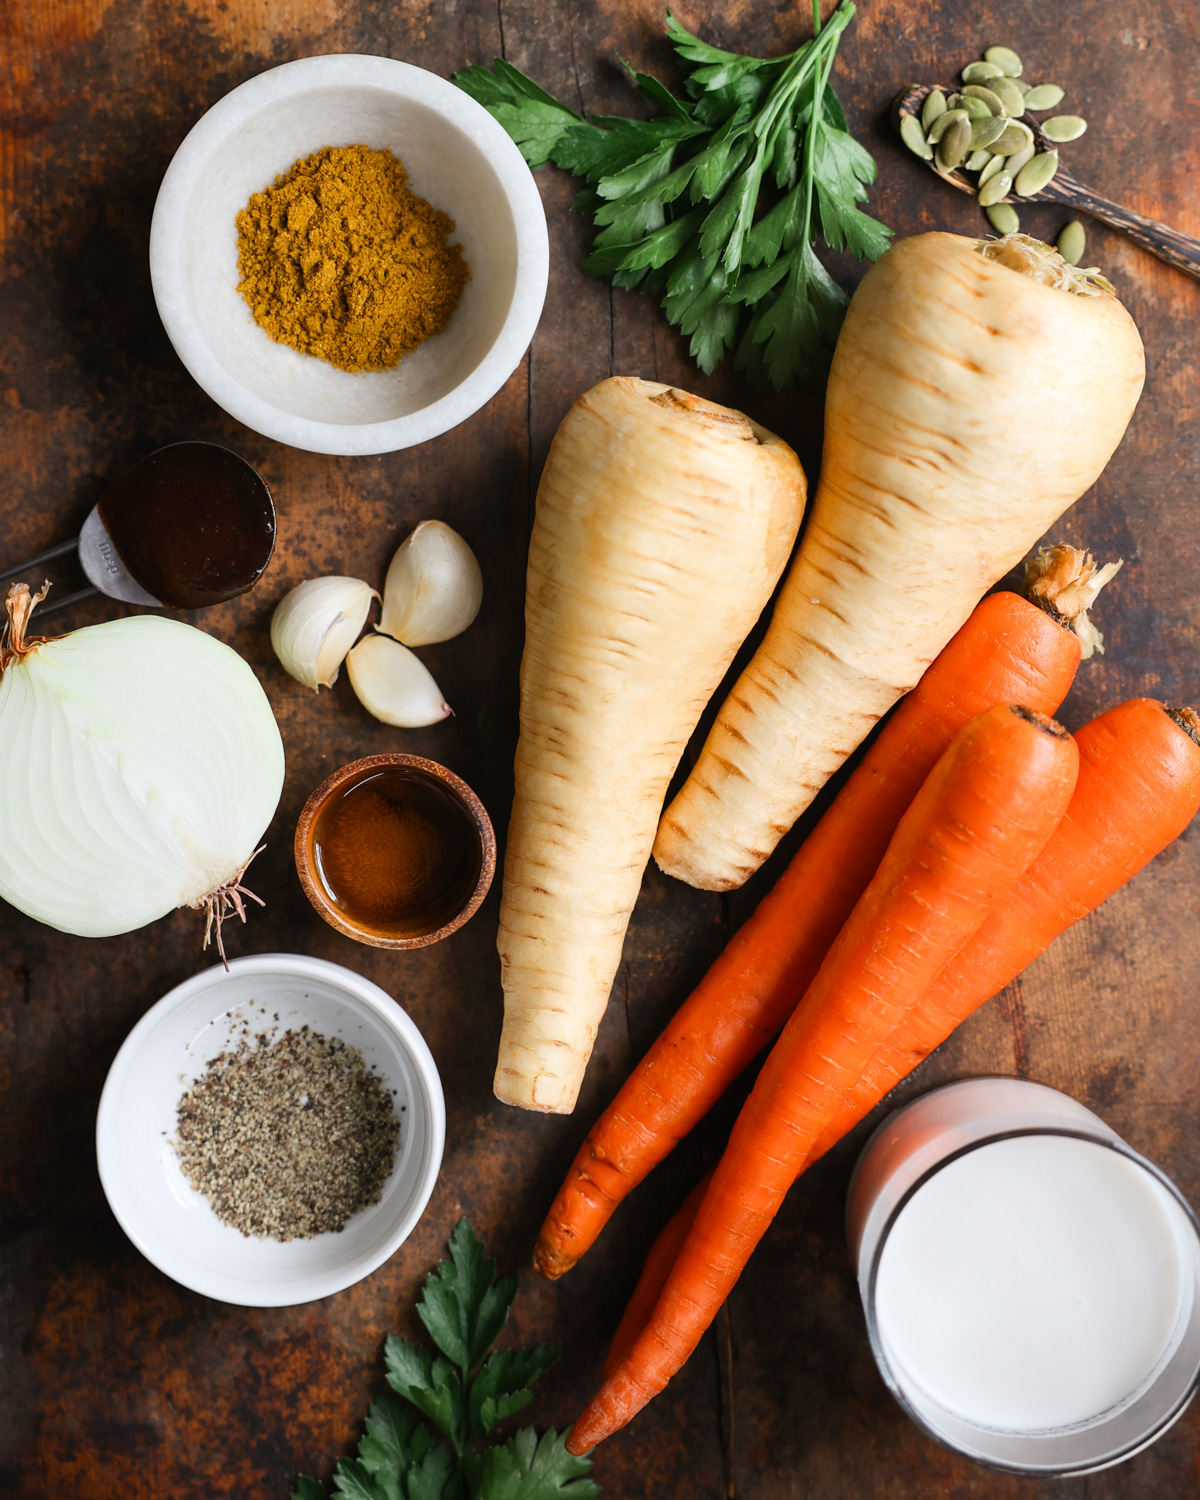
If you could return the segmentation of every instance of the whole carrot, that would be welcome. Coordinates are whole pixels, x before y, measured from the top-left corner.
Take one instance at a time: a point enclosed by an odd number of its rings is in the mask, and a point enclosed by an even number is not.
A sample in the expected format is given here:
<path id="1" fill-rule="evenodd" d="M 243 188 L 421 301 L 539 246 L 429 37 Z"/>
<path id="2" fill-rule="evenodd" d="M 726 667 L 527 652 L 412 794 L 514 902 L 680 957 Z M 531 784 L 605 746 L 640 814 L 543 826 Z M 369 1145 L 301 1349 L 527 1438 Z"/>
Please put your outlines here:
<path id="1" fill-rule="evenodd" d="M 1139 697 L 1106 712 L 1075 733 L 1080 753 L 1079 779 L 1068 809 L 1042 855 L 956 958 L 950 962 L 871 1061 L 809 1153 L 806 1167 L 831 1148 L 970 1014 L 1007 985 L 1060 935 L 1133 877 L 1185 829 L 1200 810 L 1200 718 L 1193 709 L 1168 710 L 1154 700 Z"/>
<path id="2" fill-rule="evenodd" d="M 767 1228 L 814 1142 L 878 1048 L 941 969 L 965 944 L 1044 847 L 1068 804 L 1079 767 L 1076 743 L 1059 725 L 1026 709 L 1001 704 L 973 718 L 938 762 L 900 822 L 881 864 L 765 1063 L 646 1328 L 572 1428 L 568 1449 L 582 1453 L 622 1426 L 665 1386 L 696 1346 Z"/>
<path id="3" fill-rule="evenodd" d="M 584 1141 L 544 1222 L 534 1254 L 534 1267 L 551 1280 L 563 1275 L 593 1243 L 621 1201 L 668 1155 L 783 1026 L 876 869 L 903 813 L 940 755 L 969 720 L 993 704 L 1018 701 L 1040 712 L 1054 713 L 1068 692 L 1080 659 L 1079 633 L 1088 656 L 1101 641 L 1086 612 L 1119 564 L 1097 568 L 1091 556 L 1070 546 L 1049 548 L 1030 566 L 1025 586 L 1039 606 L 1008 591 L 986 597 L 908 695 L 779 880 L 649 1050 Z"/>

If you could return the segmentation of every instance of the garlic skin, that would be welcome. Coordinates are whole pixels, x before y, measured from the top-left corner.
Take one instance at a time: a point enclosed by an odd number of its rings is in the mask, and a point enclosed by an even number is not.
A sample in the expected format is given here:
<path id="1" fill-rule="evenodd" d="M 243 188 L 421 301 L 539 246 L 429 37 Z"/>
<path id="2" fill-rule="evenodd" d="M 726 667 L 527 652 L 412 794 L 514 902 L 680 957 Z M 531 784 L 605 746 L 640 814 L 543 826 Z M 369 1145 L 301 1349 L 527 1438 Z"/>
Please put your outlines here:
<path id="1" fill-rule="evenodd" d="M 446 641 L 458 635 L 473 622 L 481 605 L 483 593 L 482 573 L 475 555 L 463 538 L 444 522 L 433 520 L 420 523 L 394 554 L 385 582 L 381 617 L 377 630 L 411 647 Z"/>
<path id="2" fill-rule="evenodd" d="M 452 713 L 432 675 L 410 650 L 385 634 L 368 635 L 352 649 L 346 659 L 347 672 L 354 691 L 365 708 L 382 722 L 401 728 L 424 727 L 441 721 Z"/>
<path id="3" fill-rule="evenodd" d="M 273 614 L 270 631 L 272 646 L 284 669 L 301 684 L 314 690 L 335 684 L 342 662 L 365 624 L 372 599 L 380 596 L 366 582 L 349 577 L 331 576 L 304 581 L 284 596 Z"/>

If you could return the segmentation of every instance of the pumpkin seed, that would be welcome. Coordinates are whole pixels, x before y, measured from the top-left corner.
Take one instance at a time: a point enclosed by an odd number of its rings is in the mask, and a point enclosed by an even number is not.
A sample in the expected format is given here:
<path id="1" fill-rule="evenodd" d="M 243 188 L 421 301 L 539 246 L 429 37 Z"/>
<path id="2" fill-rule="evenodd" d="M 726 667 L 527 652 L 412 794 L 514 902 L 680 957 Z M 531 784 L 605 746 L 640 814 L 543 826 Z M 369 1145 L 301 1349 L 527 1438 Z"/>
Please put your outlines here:
<path id="1" fill-rule="evenodd" d="M 980 205 L 986 208 L 997 203 L 1008 195 L 1012 188 L 1013 182 L 1012 176 L 1005 170 L 993 176 L 979 190 L 978 196 Z"/>
<path id="2" fill-rule="evenodd" d="M 982 186 L 1001 170 L 1007 170 L 1007 161 L 1012 160 L 1002 156 L 992 154 L 988 162 L 979 173 L 978 185 Z"/>
<path id="3" fill-rule="evenodd" d="M 983 83 L 992 78 L 1003 76 L 1002 70 L 996 63 L 987 61 L 977 61 L 969 64 L 963 68 L 961 75 L 964 84 Z"/>
<path id="4" fill-rule="evenodd" d="M 1006 122 L 1001 118 L 989 116 L 985 119 L 973 121 L 972 125 L 971 144 L 972 150 L 977 150 L 991 146 L 1006 130 Z"/>
<path id="5" fill-rule="evenodd" d="M 1057 249 L 1067 263 L 1078 267 L 1086 249 L 1086 232 L 1081 222 L 1073 219 L 1063 229 L 1057 239 Z"/>
<path id="6" fill-rule="evenodd" d="M 1087 130 L 1087 121 L 1077 115 L 1055 115 L 1042 122 L 1042 130 L 1046 138 L 1056 143 L 1068 142 L 1079 138 Z"/>
<path id="7" fill-rule="evenodd" d="M 1032 136 L 1026 127 L 1018 122 L 1008 122 L 1000 135 L 990 143 L 990 148 L 994 153 L 1006 156 L 1013 156 L 1024 150 L 1032 141 Z"/>
<path id="8" fill-rule="evenodd" d="M 992 63 L 1000 68 L 1002 75 L 1011 78 L 1019 78 L 1024 70 L 1021 58 L 1011 49 L 1001 46 L 994 46 L 987 49 L 983 55 L 984 61 Z"/>
<path id="9" fill-rule="evenodd" d="M 945 94 L 940 90 L 934 89 L 927 97 L 922 108 L 920 123 L 926 132 L 938 117 L 947 111 L 947 103 Z"/>
<path id="10" fill-rule="evenodd" d="M 980 172 L 992 158 L 992 154 L 987 149 L 975 149 L 968 157 L 964 163 L 965 171 Z"/>
<path id="11" fill-rule="evenodd" d="M 1032 90 L 1033 86 L 1019 79 L 1013 79 L 1014 84 L 1023 95 L 1027 95 Z"/>
<path id="12" fill-rule="evenodd" d="M 1010 205 L 1006 203 L 997 203 L 986 208 L 985 213 L 992 226 L 999 234 L 1004 235 L 1018 233 L 1020 229 L 1020 221 L 1016 210 Z"/>
<path id="13" fill-rule="evenodd" d="M 931 160 L 934 154 L 933 149 L 928 143 L 920 121 L 913 113 L 902 116 L 900 124 L 900 135 L 907 148 L 923 160 Z"/>
<path id="14" fill-rule="evenodd" d="M 963 103 L 963 96 L 959 92 L 954 92 L 949 95 L 947 100 L 948 108 L 953 109 L 962 107 Z"/>
<path id="15" fill-rule="evenodd" d="M 1000 116 L 1005 114 L 1005 109 L 1002 101 L 998 95 L 989 88 L 980 84 L 971 84 L 964 87 L 962 91 L 964 99 L 969 97 L 980 99 L 986 104 L 993 115 Z"/>
<path id="16" fill-rule="evenodd" d="M 1024 96 L 1013 81 L 1005 77 L 993 79 L 988 86 L 1000 99 L 1006 113 L 1011 117 L 1018 117 L 1023 114 L 1026 107 Z"/>
<path id="17" fill-rule="evenodd" d="M 969 124 L 968 115 L 962 110 L 951 109 L 940 115 L 930 128 L 927 137 L 929 145 L 935 146 L 939 143 L 945 133 L 956 123 L 961 122 Z"/>
<path id="18" fill-rule="evenodd" d="M 1025 106 L 1027 110 L 1041 111 L 1054 108 L 1061 102 L 1064 96 L 1064 90 L 1055 84 L 1041 84 L 1030 89 L 1025 96 Z"/>
<path id="19" fill-rule="evenodd" d="M 937 147 L 936 158 L 943 170 L 948 172 L 958 167 L 969 152 L 971 140 L 971 128 L 968 121 L 962 119 L 957 121 L 943 134 Z"/>
<path id="20" fill-rule="evenodd" d="M 1020 170 L 1015 183 L 1015 192 L 1022 197 L 1031 196 L 1045 188 L 1053 178 L 1058 168 L 1059 160 L 1057 151 L 1044 151 L 1039 153 Z"/>
<path id="21" fill-rule="evenodd" d="M 995 118 L 992 111 L 987 104 L 981 99 L 973 97 L 964 98 L 960 95 L 961 105 L 971 119 L 990 119 Z"/>
<path id="22" fill-rule="evenodd" d="M 1014 179 L 1027 162 L 1031 160 L 1035 154 L 1037 149 L 1033 142 L 1029 142 L 1023 150 L 1007 158 L 1007 164 L 1005 168 Z"/>

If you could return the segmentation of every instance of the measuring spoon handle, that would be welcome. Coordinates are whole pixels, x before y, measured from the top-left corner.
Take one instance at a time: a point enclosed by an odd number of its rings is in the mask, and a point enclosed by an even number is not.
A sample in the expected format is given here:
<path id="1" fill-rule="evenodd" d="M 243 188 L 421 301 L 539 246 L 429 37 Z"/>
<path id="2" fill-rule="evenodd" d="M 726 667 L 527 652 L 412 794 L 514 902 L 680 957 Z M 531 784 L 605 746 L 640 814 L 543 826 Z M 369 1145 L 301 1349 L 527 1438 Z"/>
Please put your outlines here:
<path id="1" fill-rule="evenodd" d="M 1080 209 L 1125 234 L 1160 259 L 1182 270 L 1194 278 L 1200 279 L 1200 240 L 1104 198 L 1061 170 L 1036 197 L 1054 199 Z"/>

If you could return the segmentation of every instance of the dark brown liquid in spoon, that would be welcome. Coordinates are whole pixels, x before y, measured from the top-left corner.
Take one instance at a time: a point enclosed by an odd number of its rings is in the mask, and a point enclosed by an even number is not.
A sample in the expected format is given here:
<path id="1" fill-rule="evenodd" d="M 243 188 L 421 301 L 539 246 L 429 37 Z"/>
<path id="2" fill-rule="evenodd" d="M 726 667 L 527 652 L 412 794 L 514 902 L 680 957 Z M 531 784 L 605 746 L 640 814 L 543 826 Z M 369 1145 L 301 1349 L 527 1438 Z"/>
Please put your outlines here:
<path id="1" fill-rule="evenodd" d="M 205 442 L 183 442 L 156 451 L 129 471 L 98 503 L 99 514 L 125 566 L 137 581 L 168 608 L 199 608 L 244 594 L 265 572 L 273 551 L 276 531 L 275 511 L 267 484 L 250 464 L 228 449 Z"/>

